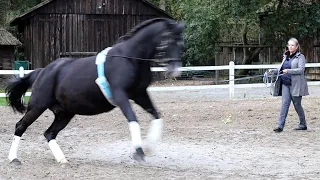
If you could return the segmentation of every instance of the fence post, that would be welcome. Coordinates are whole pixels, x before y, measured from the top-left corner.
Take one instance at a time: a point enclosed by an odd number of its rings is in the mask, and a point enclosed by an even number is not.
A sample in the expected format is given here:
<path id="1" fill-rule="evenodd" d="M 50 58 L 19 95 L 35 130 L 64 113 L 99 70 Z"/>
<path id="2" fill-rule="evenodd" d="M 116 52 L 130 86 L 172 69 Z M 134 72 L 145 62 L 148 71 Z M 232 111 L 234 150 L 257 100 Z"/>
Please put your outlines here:
<path id="1" fill-rule="evenodd" d="M 19 76 L 20 78 L 24 77 L 24 73 L 25 75 L 24 70 L 24 69 L 21 65 L 19 68 Z"/>
<path id="2" fill-rule="evenodd" d="M 234 78 L 235 66 L 233 61 L 230 61 L 229 64 L 229 97 L 230 99 L 234 98 Z"/>

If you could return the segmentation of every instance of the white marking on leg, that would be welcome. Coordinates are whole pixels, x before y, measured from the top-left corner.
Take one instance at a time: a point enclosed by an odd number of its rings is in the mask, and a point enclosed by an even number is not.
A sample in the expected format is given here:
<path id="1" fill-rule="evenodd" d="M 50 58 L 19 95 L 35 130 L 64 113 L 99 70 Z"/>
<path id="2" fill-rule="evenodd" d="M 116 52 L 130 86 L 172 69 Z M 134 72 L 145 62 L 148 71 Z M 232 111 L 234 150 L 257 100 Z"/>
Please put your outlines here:
<path id="1" fill-rule="evenodd" d="M 137 121 L 132 121 L 130 122 L 129 123 L 129 129 L 131 134 L 132 142 L 133 145 L 136 149 L 141 147 L 142 142 L 141 137 L 141 131 L 140 126 Z"/>
<path id="2" fill-rule="evenodd" d="M 147 137 L 147 145 L 149 149 L 150 150 L 154 149 L 159 141 L 161 140 L 163 128 L 163 120 L 161 119 L 154 119 L 150 124 L 150 126 Z"/>
<path id="3" fill-rule="evenodd" d="M 54 156 L 58 163 L 68 163 L 67 158 L 66 160 L 65 156 L 60 147 L 57 143 L 55 139 L 51 140 L 50 139 L 49 143 L 48 143 L 51 150 Z"/>
<path id="4" fill-rule="evenodd" d="M 17 159 L 17 154 L 18 150 L 19 142 L 21 138 L 21 137 L 15 135 L 11 146 L 8 158 L 9 158 L 10 162 L 15 159 Z"/>

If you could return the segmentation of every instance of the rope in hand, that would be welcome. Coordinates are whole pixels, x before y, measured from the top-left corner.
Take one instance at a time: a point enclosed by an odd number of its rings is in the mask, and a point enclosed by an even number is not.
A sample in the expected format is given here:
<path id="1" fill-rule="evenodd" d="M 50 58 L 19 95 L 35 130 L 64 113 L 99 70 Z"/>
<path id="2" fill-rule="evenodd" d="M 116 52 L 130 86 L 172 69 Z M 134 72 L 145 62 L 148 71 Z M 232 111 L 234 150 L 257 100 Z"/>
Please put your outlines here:
<path id="1" fill-rule="evenodd" d="M 264 73 L 263 78 L 263 82 L 266 86 L 266 87 L 270 88 L 270 94 L 273 95 L 272 91 L 273 91 L 275 86 L 275 82 L 277 79 L 277 75 L 275 75 L 271 72 L 273 71 L 268 70 Z M 280 71 L 278 77 L 279 75 L 279 77 L 283 75 L 282 72 L 283 71 Z"/>

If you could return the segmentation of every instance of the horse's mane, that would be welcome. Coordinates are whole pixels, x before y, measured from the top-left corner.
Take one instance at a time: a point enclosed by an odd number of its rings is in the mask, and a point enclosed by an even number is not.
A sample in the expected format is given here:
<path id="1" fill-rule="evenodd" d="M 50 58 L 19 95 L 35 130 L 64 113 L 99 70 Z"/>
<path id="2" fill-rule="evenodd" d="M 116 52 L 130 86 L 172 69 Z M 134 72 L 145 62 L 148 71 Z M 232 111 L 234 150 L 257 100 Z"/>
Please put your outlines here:
<path id="1" fill-rule="evenodd" d="M 117 41 L 117 43 L 125 41 L 131 38 L 132 37 L 139 31 L 145 27 L 157 22 L 164 21 L 168 21 L 171 19 L 163 18 L 153 18 L 155 19 L 150 19 L 143 22 L 137 25 L 124 35 L 120 37 Z"/>

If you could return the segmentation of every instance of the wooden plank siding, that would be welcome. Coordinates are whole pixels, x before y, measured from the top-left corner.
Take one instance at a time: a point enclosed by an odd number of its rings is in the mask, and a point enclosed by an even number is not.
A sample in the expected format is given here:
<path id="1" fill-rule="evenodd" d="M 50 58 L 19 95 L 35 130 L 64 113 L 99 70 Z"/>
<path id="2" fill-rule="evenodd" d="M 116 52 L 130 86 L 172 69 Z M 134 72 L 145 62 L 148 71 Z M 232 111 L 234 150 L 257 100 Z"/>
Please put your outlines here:
<path id="1" fill-rule="evenodd" d="M 13 69 L 14 52 L 14 46 L 4 46 L 0 45 L 0 70 L 6 70 L 10 69 L 9 70 Z"/>
<path id="2" fill-rule="evenodd" d="M 55 0 L 45 5 L 37 10 L 37 14 L 95 14 L 105 14 L 116 15 L 120 14 L 125 15 L 125 14 L 134 15 L 134 14 L 139 15 L 153 15 L 164 16 L 160 11 L 156 11 L 145 3 L 139 0 Z"/>
<path id="3" fill-rule="evenodd" d="M 162 17 L 171 18 L 161 11 L 154 8 L 140 0 L 53 0 L 47 3 L 24 16 L 20 19 L 22 23 L 24 36 L 23 40 L 25 49 L 25 58 L 31 62 L 30 68 L 33 69 L 46 66 L 51 62 L 60 57 L 65 57 L 66 52 L 98 52 L 105 48 L 114 44 L 119 37 L 123 35 L 140 22 L 151 18 Z"/>

